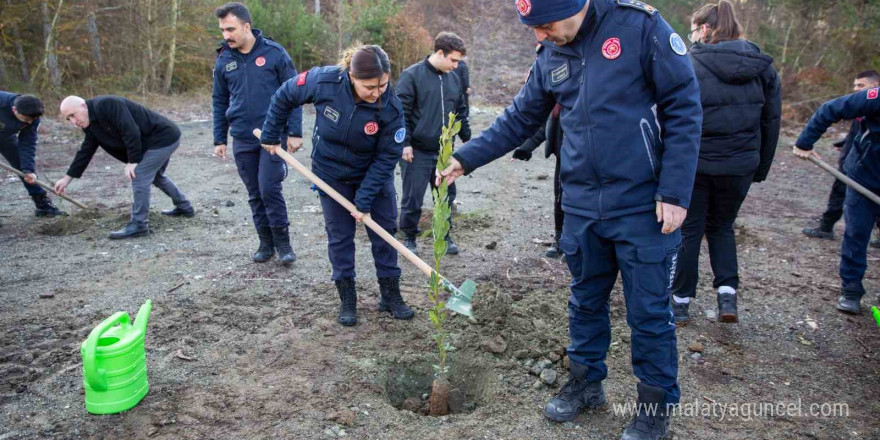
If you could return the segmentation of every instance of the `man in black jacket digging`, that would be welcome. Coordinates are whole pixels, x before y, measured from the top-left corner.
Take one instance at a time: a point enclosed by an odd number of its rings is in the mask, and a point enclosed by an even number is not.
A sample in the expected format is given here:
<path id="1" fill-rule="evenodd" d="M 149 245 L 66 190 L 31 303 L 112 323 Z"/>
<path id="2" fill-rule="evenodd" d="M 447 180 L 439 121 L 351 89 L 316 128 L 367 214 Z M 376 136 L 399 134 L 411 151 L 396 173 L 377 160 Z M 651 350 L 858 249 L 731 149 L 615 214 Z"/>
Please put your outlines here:
<path id="1" fill-rule="evenodd" d="M 396 90 L 404 109 L 406 128 L 406 136 L 401 160 L 402 192 L 399 226 L 406 236 L 404 245 L 413 252 L 417 252 L 416 239 L 425 191 L 429 184 L 433 186 L 441 133 L 450 112 L 455 112 L 462 125 L 459 137 L 466 142 L 471 138 L 471 132 L 467 116 L 467 100 L 461 77 L 454 73 L 466 51 L 463 40 L 454 33 L 442 32 L 434 40 L 434 53 L 408 68 L 401 74 Z M 459 249 L 448 234 L 446 240 L 448 244 L 447 253 L 456 255 Z M 448 197 L 450 205 L 455 201 L 456 189 L 454 184 L 449 187 Z"/>
<path id="2" fill-rule="evenodd" d="M 83 130 L 85 138 L 65 176 L 56 183 L 54 188 L 57 193 L 63 193 L 73 178 L 80 178 L 99 147 L 115 158 L 125 163 L 125 174 L 132 183 L 133 201 L 131 212 L 131 221 L 123 228 L 110 234 L 111 240 L 150 235 L 148 215 L 149 211 L 150 185 L 154 185 L 170 197 L 175 205 L 174 209 L 162 211 L 163 215 L 190 217 L 194 216 L 194 209 L 186 197 L 165 173 L 170 157 L 180 144 L 180 132 L 177 126 L 165 117 L 137 103 L 124 98 L 108 95 L 86 100 L 77 96 L 70 96 L 61 101 L 60 112 L 64 118 Z"/>

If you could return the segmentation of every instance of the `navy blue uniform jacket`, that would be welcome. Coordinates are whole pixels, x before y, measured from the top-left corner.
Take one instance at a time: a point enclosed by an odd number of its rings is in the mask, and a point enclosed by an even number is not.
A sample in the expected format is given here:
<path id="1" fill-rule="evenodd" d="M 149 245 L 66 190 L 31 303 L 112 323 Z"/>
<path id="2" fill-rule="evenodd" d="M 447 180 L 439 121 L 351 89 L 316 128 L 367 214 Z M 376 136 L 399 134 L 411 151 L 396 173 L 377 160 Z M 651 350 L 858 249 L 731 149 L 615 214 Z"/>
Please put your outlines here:
<path id="1" fill-rule="evenodd" d="M 402 105 L 390 85 L 376 103 L 356 102 L 348 71 L 335 66 L 314 68 L 283 84 L 272 98 L 263 128 L 261 142 L 268 145 L 279 145 L 284 122 L 292 112 L 298 111 L 303 104 L 313 103 L 316 110 L 316 119 L 313 137 L 312 170 L 322 180 L 359 184 L 354 203 L 360 212 L 368 213 L 375 197 L 393 178 L 394 168 L 401 156 L 406 132 Z"/>
<path id="2" fill-rule="evenodd" d="M 296 76 L 297 72 L 291 59 L 285 49 L 279 44 L 261 35 L 261 30 L 252 29 L 256 41 L 251 51 L 247 54 L 243 54 L 236 49 L 229 48 L 226 42 L 222 41 L 214 68 L 213 101 L 214 145 L 227 144 L 227 132 L 230 132 L 233 138 L 255 143 L 252 133 L 253 129 L 262 127 L 270 100 L 275 92 L 285 81 Z M 302 113 L 300 108 L 289 115 L 284 128 L 289 136 L 302 138 Z"/>
<path id="3" fill-rule="evenodd" d="M 795 145 L 799 148 L 805 150 L 812 150 L 814 145 L 830 126 L 839 121 L 860 118 L 858 134 L 855 135 L 851 148 L 846 157 L 844 165 L 844 170 L 848 176 L 863 185 L 875 191 L 880 190 L 880 88 L 874 88 L 855 93 L 826 102 L 816 111 L 798 138 Z"/>
<path id="4" fill-rule="evenodd" d="M 20 95 L 0 91 L 0 142 L 9 142 L 13 136 L 17 136 L 18 151 L 20 159 L 21 172 L 26 173 L 34 173 L 35 169 L 35 151 L 37 139 L 37 131 L 40 121 L 39 117 L 32 124 L 27 124 L 18 120 L 12 110 L 14 100 Z"/>
<path id="5" fill-rule="evenodd" d="M 468 173 L 518 147 L 545 123 L 555 103 L 561 104 L 561 123 L 565 134 L 561 154 L 562 207 L 565 212 L 595 219 L 613 218 L 653 210 L 657 200 L 687 208 L 690 201 L 698 156 L 702 117 L 699 92 L 693 69 L 682 40 L 656 11 L 624 0 L 592 0 L 585 20 L 575 40 L 562 47 L 545 41 L 525 85 L 500 117 L 477 138 L 463 145 L 454 155 Z"/>

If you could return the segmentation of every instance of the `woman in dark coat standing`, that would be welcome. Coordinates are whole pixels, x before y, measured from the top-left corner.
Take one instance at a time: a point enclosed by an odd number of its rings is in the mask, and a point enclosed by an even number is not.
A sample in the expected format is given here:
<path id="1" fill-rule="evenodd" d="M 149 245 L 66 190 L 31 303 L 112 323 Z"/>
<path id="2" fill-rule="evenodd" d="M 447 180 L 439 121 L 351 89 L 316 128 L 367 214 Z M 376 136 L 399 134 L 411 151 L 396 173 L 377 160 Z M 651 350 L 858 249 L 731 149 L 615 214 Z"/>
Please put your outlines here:
<path id="1" fill-rule="evenodd" d="M 679 326 L 687 322 L 689 301 L 696 296 L 700 247 L 704 234 L 707 239 L 717 296 L 719 322 L 738 323 L 737 307 L 738 271 L 733 223 L 752 183 L 765 181 L 770 168 L 779 136 L 781 106 L 780 83 L 771 57 L 761 53 L 757 45 L 745 39 L 730 2 L 722 0 L 717 3 L 703 6 L 693 16 L 689 38 L 693 44 L 690 54 L 700 86 L 704 114 L 698 167 L 690 206 L 682 230 L 682 244 L 677 263 L 678 269 L 672 285 L 674 319 Z"/>

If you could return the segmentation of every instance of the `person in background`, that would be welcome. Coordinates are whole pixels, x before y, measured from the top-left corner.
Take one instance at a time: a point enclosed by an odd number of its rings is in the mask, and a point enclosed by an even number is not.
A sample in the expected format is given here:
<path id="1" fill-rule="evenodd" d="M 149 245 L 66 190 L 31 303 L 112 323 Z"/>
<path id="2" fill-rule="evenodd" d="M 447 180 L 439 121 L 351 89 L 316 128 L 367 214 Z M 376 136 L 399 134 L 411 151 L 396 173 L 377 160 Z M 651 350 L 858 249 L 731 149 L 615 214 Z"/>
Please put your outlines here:
<path id="1" fill-rule="evenodd" d="M 35 163 L 36 147 L 38 140 L 38 129 L 44 110 L 43 103 L 36 97 L 32 95 L 21 95 L 0 91 L 0 154 L 8 161 L 9 165 L 25 174 L 21 180 L 26 190 L 34 202 L 36 217 L 51 217 L 68 215 L 56 207 L 48 196 L 46 190 L 36 184 Z"/>
<path id="2" fill-rule="evenodd" d="M 85 137 L 65 176 L 54 184 L 55 193 L 63 193 L 74 177 L 80 179 L 98 148 L 102 148 L 113 157 L 126 164 L 123 172 L 131 182 L 133 197 L 130 222 L 121 229 L 110 233 L 109 239 L 122 239 L 149 235 L 150 188 L 153 184 L 172 199 L 175 208 L 162 211 L 163 215 L 174 217 L 193 217 L 195 213 L 193 206 L 172 180 L 165 175 L 171 156 L 179 147 L 181 134 L 179 128 L 167 118 L 133 101 L 118 96 L 106 95 L 87 100 L 77 96 L 69 96 L 60 103 L 60 112 L 63 118 L 82 129 Z"/>
<path id="3" fill-rule="evenodd" d="M 251 260 L 260 263 L 268 261 L 277 251 L 279 260 L 284 265 L 291 265 L 297 259 L 290 242 L 288 213 L 282 190 L 282 183 L 287 174 L 286 163 L 277 156 L 269 155 L 252 135 L 252 129 L 262 127 L 271 97 L 284 82 L 296 76 L 297 72 L 289 55 L 281 45 L 262 35 L 261 30 L 252 28 L 250 12 L 242 3 L 227 3 L 215 11 L 223 37 L 214 68 L 213 94 L 214 154 L 224 160 L 227 156 L 227 137 L 232 134 L 232 152 L 239 175 L 246 188 L 253 221 L 260 245 Z M 289 151 L 295 151 L 302 146 L 302 112 L 298 109 L 291 112 L 285 128 L 285 142 Z"/>
<path id="4" fill-rule="evenodd" d="M 833 230 L 834 225 L 843 217 L 844 203 L 846 192 L 846 184 L 835 178 L 830 192 L 826 209 L 820 218 L 818 226 L 805 228 L 802 232 L 808 237 L 833 240 L 835 238 Z M 847 136 L 833 145 L 839 150 L 838 163 L 838 169 L 844 173 L 844 165 L 847 155 L 850 151 L 860 127 L 860 121 L 852 120 Z M 880 74 L 875 70 L 868 70 L 858 74 L 853 82 L 852 93 L 880 86 Z M 869 244 L 873 247 L 880 247 L 880 240 L 874 240 Z"/>
<path id="5" fill-rule="evenodd" d="M 752 183 L 765 181 L 770 170 L 779 136 L 781 120 L 781 97 L 780 82 L 771 57 L 762 53 L 757 45 L 745 39 L 731 3 L 722 0 L 715 4 L 706 5 L 694 12 L 689 38 L 693 43 L 690 54 L 699 83 L 703 117 L 699 159 L 690 208 L 682 228 L 682 246 L 678 256 L 678 270 L 672 284 L 673 309 L 677 326 L 685 324 L 689 320 L 688 307 L 695 296 L 699 274 L 699 257 L 703 236 L 707 239 L 714 280 L 713 285 L 717 292 L 718 320 L 727 323 L 738 323 L 737 292 L 739 285 L 736 242 L 733 224 Z"/>
<path id="6" fill-rule="evenodd" d="M 554 241 L 545 253 L 547 258 L 557 258 L 563 255 L 559 247 L 559 241 L 562 234 L 564 215 L 562 208 L 562 188 L 560 178 L 560 162 L 563 134 L 559 118 L 561 107 L 557 104 L 552 111 L 545 127 L 540 129 L 513 152 L 513 160 L 520 160 L 527 161 L 531 159 L 533 151 L 544 142 L 545 144 L 545 158 L 549 158 L 551 154 L 555 156 L 554 182 Z"/>
<path id="7" fill-rule="evenodd" d="M 454 73 L 466 51 L 464 41 L 454 33 L 442 32 L 434 39 L 434 53 L 403 71 L 397 83 L 397 94 L 404 108 L 407 132 L 401 159 L 402 193 L 399 226 L 405 235 L 404 245 L 415 254 L 418 250 L 416 241 L 425 193 L 428 187 L 433 185 L 433 178 L 439 154 L 441 130 L 448 120 L 448 113 L 455 113 L 462 126 L 458 136 L 463 141 L 470 140 L 471 132 L 467 114 L 466 92 L 460 76 Z M 448 254 L 459 254 L 459 249 L 451 237 L 452 221 L 450 217 L 450 231 L 446 236 Z M 448 198 L 450 206 L 454 206 L 457 190 L 455 185 L 449 185 Z"/>
<path id="8" fill-rule="evenodd" d="M 830 126 L 842 120 L 857 120 L 859 128 L 844 164 L 846 175 L 875 194 L 880 193 L 880 111 L 880 87 L 874 87 L 826 102 L 817 109 L 796 141 L 793 152 L 797 157 L 804 159 L 819 155 L 813 150 L 814 145 Z M 846 190 L 844 215 L 845 231 L 841 246 L 840 274 L 841 286 L 836 308 L 844 314 L 861 314 L 860 302 L 865 293 L 863 280 L 867 266 L 867 249 L 872 229 L 880 218 L 880 207 L 849 186 Z"/>

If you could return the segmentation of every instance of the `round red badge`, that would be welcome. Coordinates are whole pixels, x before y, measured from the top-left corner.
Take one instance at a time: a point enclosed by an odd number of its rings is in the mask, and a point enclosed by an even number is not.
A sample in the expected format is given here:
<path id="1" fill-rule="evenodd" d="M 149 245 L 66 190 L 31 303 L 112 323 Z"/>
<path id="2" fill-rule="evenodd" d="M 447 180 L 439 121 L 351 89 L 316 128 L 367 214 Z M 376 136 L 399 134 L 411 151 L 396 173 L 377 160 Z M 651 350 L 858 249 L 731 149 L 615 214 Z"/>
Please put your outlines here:
<path id="1" fill-rule="evenodd" d="M 520 15 L 524 17 L 529 15 L 532 9 L 532 5 L 530 0 L 516 0 L 516 7 Z"/>
<path id="2" fill-rule="evenodd" d="M 256 58 L 255 63 L 258 67 L 261 67 L 265 65 L 266 63 L 266 59 L 262 56 L 260 56 Z"/>
<path id="3" fill-rule="evenodd" d="M 621 47 L 619 38 L 614 37 L 608 39 L 603 43 L 602 48 L 602 53 L 604 57 L 610 60 L 615 59 L 619 57 L 621 53 Z"/>
<path id="4" fill-rule="evenodd" d="M 379 129 L 377 122 L 371 121 L 367 123 L 366 123 L 364 127 L 364 132 L 368 135 L 373 135 L 377 133 Z"/>

